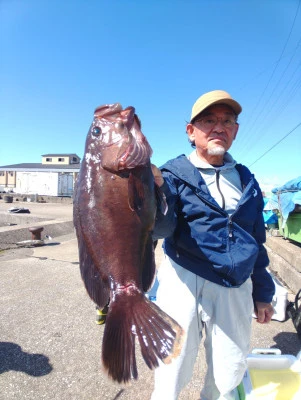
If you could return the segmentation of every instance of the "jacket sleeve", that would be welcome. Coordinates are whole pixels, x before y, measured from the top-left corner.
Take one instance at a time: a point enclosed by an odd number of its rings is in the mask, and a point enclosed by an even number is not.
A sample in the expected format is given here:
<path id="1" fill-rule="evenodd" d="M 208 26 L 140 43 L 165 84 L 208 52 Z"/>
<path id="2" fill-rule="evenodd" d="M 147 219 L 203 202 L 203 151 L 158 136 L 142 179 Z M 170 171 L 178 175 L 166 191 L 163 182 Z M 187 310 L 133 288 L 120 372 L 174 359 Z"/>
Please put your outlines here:
<path id="1" fill-rule="evenodd" d="M 267 303 L 271 302 L 275 292 L 275 285 L 271 275 L 269 273 L 266 268 L 269 264 L 269 260 L 266 249 L 263 245 L 266 239 L 265 227 L 263 217 L 263 200 L 259 186 L 256 181 L 256 186 L 259 196 L 257 219 L 255 220 L 253 235 L 257 242 L 259 246 L 259 250 L 256 262 L 254 266 L 253 272 L 251 276 L 253 283 L 253 300 Z"/>
<path id="2" fill-rule="evenodd" d="M 177 221 L 176 213 L 177 203 L 177 190 L 171 178 L 170 173 L 162 171 L 162 175 L 164 179 L 164 183 L 160 189 L 165 195 L 168 208 L 165 216 L 160 209 L 161 208 L 157 208 L 157 211 L 155 225 L 153 233 L 153 241 L 160 239 L 165 238 L 172 235 L 176 227 Z"/>

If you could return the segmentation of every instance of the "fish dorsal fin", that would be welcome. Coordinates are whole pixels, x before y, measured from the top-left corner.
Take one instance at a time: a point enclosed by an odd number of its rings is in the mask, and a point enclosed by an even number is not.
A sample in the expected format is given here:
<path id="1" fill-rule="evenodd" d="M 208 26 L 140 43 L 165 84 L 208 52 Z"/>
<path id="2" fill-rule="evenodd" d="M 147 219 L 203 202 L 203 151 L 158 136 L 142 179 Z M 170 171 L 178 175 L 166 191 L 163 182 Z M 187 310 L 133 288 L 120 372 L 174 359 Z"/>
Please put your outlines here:
<path id="1" fill-rule="evenodd" d="M 144 186 L 140 176 L 139 178 L 132 170 L 129 175 L 128 184 L 128 200 L 129 206 L 132 211 L 140 211 L 143 205 L 144 200 L 145 196 Z"/>

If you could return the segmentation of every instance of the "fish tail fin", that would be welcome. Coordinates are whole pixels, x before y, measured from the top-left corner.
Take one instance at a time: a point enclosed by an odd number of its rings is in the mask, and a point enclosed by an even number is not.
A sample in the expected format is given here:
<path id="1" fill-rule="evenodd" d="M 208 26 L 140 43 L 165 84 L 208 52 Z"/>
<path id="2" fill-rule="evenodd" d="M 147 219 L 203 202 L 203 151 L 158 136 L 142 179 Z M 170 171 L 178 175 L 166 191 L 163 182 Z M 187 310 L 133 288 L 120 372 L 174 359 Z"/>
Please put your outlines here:
<path id="1" fill-rule="evenodd" d="M 135 351 L 135 337 L 137 337 L 141 348 L 141 352 L 145 362 L 150 369 L 156 368 L 159 364 L 159 359 L 168 364 L 174 357 L 178 356 L 181 350 L 184 333 L 179 324 L 161 310 L 157 305 L 147 299 L 142 293 L 138 291 L 129 295 L 124 293 L 116 296 L 114 301 L 110 302 L 110 308 L 106 322 L 102 348 L 102 355 L 103 365 L 110 377 L 114 380 L 120 382 L 126 382 L 133 378 L 137 380 L 138 376 Z"/>

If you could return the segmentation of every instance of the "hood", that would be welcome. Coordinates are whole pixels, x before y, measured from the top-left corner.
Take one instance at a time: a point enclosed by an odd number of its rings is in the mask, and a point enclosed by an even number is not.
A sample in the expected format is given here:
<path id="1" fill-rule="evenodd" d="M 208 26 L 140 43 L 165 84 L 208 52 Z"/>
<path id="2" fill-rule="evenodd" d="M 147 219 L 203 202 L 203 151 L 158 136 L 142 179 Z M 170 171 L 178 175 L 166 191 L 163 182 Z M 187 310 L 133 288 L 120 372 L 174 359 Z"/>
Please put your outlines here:
<path id="1" fill-rule="evenodd" d="M 201 181 L 202 181 L 200 173 L 188 159 L 186 155 L 182 153 L 182 155 L 168 161 L 162 166 L 160 167 L 161 171 L 168 171 L 180 179 L 196 187 L 198 187 Z"/>

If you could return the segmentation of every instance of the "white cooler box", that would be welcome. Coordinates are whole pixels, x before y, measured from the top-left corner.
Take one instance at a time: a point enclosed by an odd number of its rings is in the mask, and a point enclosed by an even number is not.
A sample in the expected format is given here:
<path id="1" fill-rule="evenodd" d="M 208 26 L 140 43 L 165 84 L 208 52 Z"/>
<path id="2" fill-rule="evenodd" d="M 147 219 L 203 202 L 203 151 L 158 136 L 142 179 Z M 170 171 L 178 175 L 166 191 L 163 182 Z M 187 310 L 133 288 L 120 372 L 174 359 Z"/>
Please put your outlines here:
<path id="1" fill-rule="evenodd" d="M 280 349 L 254 349 L 247 359 L 248 364 L 248 368 L 246 372 L 240 389 L 240 399 L 244 400 L 301 400 L 301 352 L 298 353 L 297 357 L 290 355 L 282 355 Z"/>

